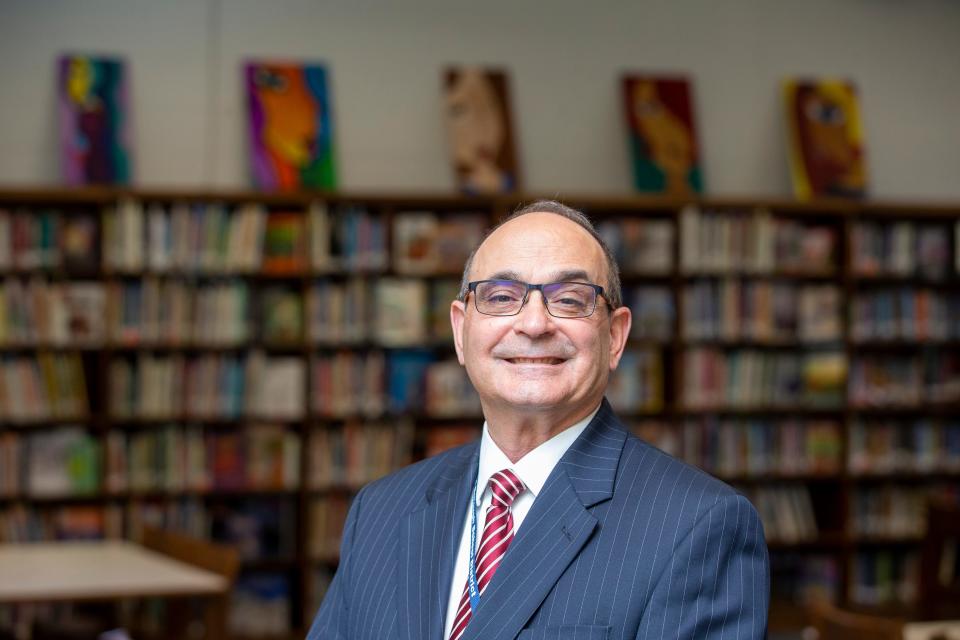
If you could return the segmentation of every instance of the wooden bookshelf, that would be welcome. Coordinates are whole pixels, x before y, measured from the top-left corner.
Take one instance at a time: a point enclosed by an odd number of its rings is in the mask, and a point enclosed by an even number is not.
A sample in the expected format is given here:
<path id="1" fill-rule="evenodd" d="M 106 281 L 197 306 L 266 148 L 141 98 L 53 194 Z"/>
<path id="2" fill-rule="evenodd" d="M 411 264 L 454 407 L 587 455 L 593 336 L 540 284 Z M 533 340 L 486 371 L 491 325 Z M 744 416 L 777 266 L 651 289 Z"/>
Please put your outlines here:
<path id="1" fill-rule="evenodd" d="M 456 224 L 473 233 L 463 214 L 472 214 L 485 228 L 537 195 L 484 197 L 415 193 L 278 193 L 169 189 L 0 189 L 0 463 L 13 461 L 18 473 L 0 473 L 0 538 L 45 535 L 136 535 L 141 523 L 153 521 L 253 546 L 243 568 L 252 575 L 279 575 L 286 584 L 289 630 L 279 637 L 302 636 L 337 559 L 335 535 L 351 496 L 363 483 L 421 456 L 448 432 L 454 442 L 482 423 L 475 402 L 459 403 L 463 382 L 438 365 L 454 358 L 442 308 L 459 282 L 462 255 L 430 262 L 418 252 L 464 251 L 434 227 Z M 918 500 L 926 491 L 960 492 L 960 262 L 956 243 L 960 204 L 804 202 L 770 199 L 570 196 L 562 199 L 591 216 L 622 258 L 625 302 L 634 308 L 636 333 L 610 393 L 621 417 L 644 438 L 730 482 L 756 499 L 771 536 L 774 590 L 771 629 L 801 618 L 785 585 L 824 590 L 848 606 L 903 607 L 893 586 L 861 584 L 865 573 L 909 574 L 919 535 L 883 532 L 893 517 L 875 505 Z M 64 477 L 62 492 L 33 491 L 33 465 L 51 465 L 29 447 L 38 434 L 69 434 L 63 448 L 92 446 L 97 485 L 78 494 Z M 79 416 L 26 415 L 8 386 L 34 403 L 37 384 L 56 395 L 64 385 L 38 364 L 40 356 L 69 359 L 82 371 L 86 406 Z M 298 387 L 278 414 L 248 402 L 256 366 L 277 365 Z M 404 320 L 377 327 L 374 309 L 392 295 L 420 300 L 411 312 L 421 330 L 409 331 Z M 293 266 L 274 273 L 260 269 L 263 234 L 276 233 L 278 250 L 294 245 Z M 56 234 L 81 234 L 92 225 L 92 256 L 67 254 Z M 195 224 L 189 253 L 150 239 L 186 230 L 178 224 Z M 891 391 L 915 400 L 892 402 L 872 381 L 905 376 L 916 384 Z M 238 221 L 244 207 L 261 230 L 252 259 Z M 269 226 L 272 213 L 300 216 L 303 232 Z M 64 307 L 71 296 L 103 308 L 99 315 Z M 426 370 L 447 393 L 423 398 Z M 143 244 L 131 254 L 117 243 L 126 231 Z M 283 539 L 270 553 L 256 548 L 264 535 Z M 229 340 L 191 337 L 223 328 L 232 332 Z M 192 305 L 186 321 L 169 320 L 178 304 Z M 267 295 L 287 316 L 274 319 L 262 301 Z M 365 229 L 364 245 L 346 227 L 348 218 Z M 419 391 L 409 396 L 393 387 L 410 378 Z M 411 250 L 418 229 L 435 244 Z M 859 532 L 861 518 L 870 518 L 879 531 Z M 340 311 L 339 320 L 323 320 L 317 309 Z M 129 397 L 114 397 L 125 378 Z M 18 382 L 23 371 L 35 387 Z M 346 386 L 333 378 L 355 376 Z"/>

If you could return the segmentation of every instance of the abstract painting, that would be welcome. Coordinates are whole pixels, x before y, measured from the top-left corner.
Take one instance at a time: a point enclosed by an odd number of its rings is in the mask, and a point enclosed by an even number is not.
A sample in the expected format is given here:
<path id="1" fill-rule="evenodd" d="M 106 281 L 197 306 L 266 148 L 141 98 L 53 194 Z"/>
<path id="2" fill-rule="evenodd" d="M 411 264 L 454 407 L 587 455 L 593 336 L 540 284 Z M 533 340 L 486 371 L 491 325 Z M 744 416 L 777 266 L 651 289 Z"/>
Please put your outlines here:
<path id="1" fill-rule="evenodd" d="M 245 81 L 248 103 L 250 156 L 253 181 L 256 187 L 265 190 L 334 189 L 337 181 L 331 111 L 326 68 L 320 65 L 267 63 L 269 62 L 249 62 L 245 68 Z"/>

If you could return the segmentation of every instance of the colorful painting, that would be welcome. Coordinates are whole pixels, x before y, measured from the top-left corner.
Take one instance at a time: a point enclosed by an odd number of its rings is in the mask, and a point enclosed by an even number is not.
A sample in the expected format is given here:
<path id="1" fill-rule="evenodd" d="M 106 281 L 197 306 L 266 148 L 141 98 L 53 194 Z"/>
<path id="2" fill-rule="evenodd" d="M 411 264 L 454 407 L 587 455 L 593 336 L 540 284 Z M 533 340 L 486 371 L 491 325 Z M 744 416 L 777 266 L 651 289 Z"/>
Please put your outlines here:
<path id="1" fill-rule="evenodd" d="M 801 199 L 824 197 L 863 198 L 866 194 L 867 183 L 864 148 L 864 133 L 859 111 L 857 90 L 853 83 L 843 80 L 819 80 L 807 81 L 790 79 L 784 82 L 784 94 L 788 126 L 790 167 L 796 196 Z"/>
<path id="2" fill-rule="evenodd" d="M 75 55 L 66 55 L 59 58 L 58 87 L 62 174 L 68 185 L 102 184 L 128 185 L 131 178 L 129 104 L 126 68 L 123 60 Z"/>
<path id="3" fill-rule="evenodd" d="M 470 194 L 489 194 L 510 192 L 519 188 L 519 176 L 509 96 L 508 76 L 505 71 L 470 67 L 447 68 L 444 75 L 444 105 L 457 184 L 461 191 Z"/>
<path id="4" fill-rule="evenodd" d="M 246 65 L 245 74 L 249 112 L 250 148 L 253 180 L 256 187 L 265 190 L 332 189 L 337 185 L 330 96 L 325 68 L 319 65 L 277 64 L 262 62 L 251 62 Z"/>
<path id="5" fill-rule="evenodd" d="M 627 75 L 623 80 L 624 105 L 629 129 L 629 140 L 632 154 L 634 183 L 637 191 L 680 196 L 703 192 L 703 177 L 694 117 L 690 83 L 686 78 L 643 75 Z"/>

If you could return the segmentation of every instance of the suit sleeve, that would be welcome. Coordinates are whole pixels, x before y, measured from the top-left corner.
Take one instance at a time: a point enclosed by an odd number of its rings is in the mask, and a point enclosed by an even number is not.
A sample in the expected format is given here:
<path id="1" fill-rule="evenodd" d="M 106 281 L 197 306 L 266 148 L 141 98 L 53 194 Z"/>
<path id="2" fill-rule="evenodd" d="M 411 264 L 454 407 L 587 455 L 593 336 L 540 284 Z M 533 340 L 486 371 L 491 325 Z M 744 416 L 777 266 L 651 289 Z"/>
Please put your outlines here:
<path id="1" fill-rule="evenodd" d="M 694 640 L 749 640 L 765 638 L 769 600 L 769 561 L 762 526 L 755 509 L 743 496 L 732 494 L 722 498 L 699 517 L 691 529 L 678 543 L 668 564 L 656 583 L 641 623 L 637 638 L 663 637 Z"/>
<path id="2" fill-rule="evenodd" d="M 308 633 L 307 640 L 345 640 L 349 638 L 348 627 L 349 622 L 351 569 L 354 561 L 351 555 L 352 546 L 359 518 L 360 506 L 364 491 L 360 490 L 352 503 L 344 526 L 341 543 L 339 566 Z"/>

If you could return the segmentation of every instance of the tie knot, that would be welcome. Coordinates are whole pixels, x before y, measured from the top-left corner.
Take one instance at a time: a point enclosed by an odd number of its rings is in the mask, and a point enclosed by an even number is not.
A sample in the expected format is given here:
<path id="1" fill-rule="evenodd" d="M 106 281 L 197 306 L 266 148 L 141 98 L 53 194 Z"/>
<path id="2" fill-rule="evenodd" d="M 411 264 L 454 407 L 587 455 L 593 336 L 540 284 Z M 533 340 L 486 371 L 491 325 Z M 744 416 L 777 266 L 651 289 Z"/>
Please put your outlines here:
<path id="1" fill-rule="evenodd" d="M 525 489 L 524 485 L 514 473 L 508 469 L 504 469 L 493 474 L 490 479 L 490 485 L 493 496 L 493 503 L 502 503 L 501 506 L 509 507 L 517 496 Z"/>

